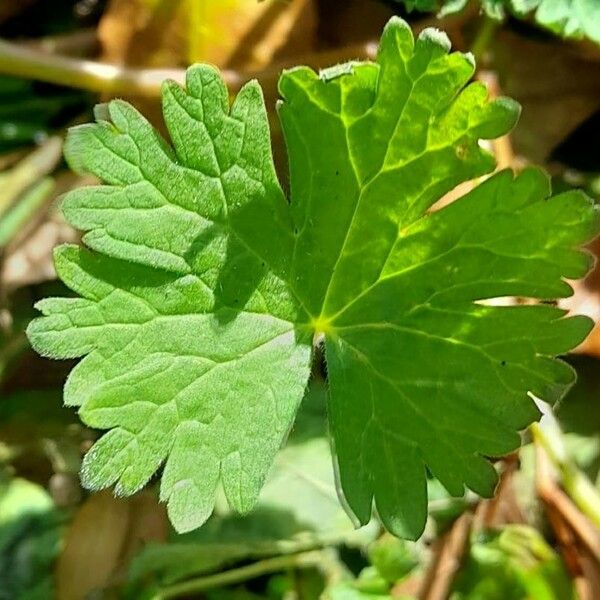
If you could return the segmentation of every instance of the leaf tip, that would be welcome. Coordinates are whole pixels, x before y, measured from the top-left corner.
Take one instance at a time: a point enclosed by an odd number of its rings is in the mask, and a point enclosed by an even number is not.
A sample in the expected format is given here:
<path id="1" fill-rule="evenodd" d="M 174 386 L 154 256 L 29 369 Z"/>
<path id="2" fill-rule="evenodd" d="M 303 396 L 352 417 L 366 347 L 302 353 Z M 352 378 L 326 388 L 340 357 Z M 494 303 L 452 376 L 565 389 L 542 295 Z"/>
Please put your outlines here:
<path id="1" fill-rule="evenodd" d="M 94 118 L 96 122 L 102 122 L 100 121 L 110 122 L 111 120 L 109 109 L 109 103 L 99 103 L 94 106 L 93 111 Z"/>
<path id="2" fill-rule="evenodd" d="M 38 317 L 30 321 L 25 330 L 25 334 L 28 340 L 32 347 L 35 351 L 43 356 L 44 349 L 42 344 L 40 344 L 40 340 L 38 335 L 40 326 L 43 319 L 42 317 Z M 42 300 L 34 305 L 34 308 L 42 313 Z"/>
<path id="3" fill-rule="evenodd" d="M 425 494 L 419 501 L 413 503 L 411 507 L 413 514 L 407 515 L 400 511 L 392 511 L 387 508 L 381 509 L 377 506 L 377 512 L 380 519 L 386 530 L 399 538 L 412 541 L 418 541 L 423 534 L 426 526 L 427 518 L 427 499 Z"/>
<path id="4" fill-rule="evenodd" d="M 449 52 L 451 48 L 451 42 L 447 34 L 441 30 L 433 27 L 429 27 L 422 30 L 418 37 L 418 41 L 423 44 L 435 46 L 440 49 L 445 53 Z M 466 54 L 465 57 L 468 61 L 468 57 Z M 471 53 L 467 54 L 472 57 Z M 473 67 L 474 65 L 474 58 L 473 60 Z"/>
<path id="5" fill-rule="evenodd" d="M 522 110 L 522 108 L 519 102 L 512 98 L 504 96 L 500 96 L 493 102 L 498 106 L 502 108 L 507 114 L 507 115 L 511 115 L 514 121 L 513 126 L 515 125 L 519 118 Z"/>
<path id="6" fill-rule="evenodd" d="M 83 174 L 87 172 L 84 157 L 88 147 L 87 138 L 90 129 L 96 125 L 87 123 L 88 124 L 77 125 L 68 129 L 64 145 L 63 152 L 66 161 L 69 167 L 77 174 Z"/>
<path id="7" fill-rule="evenodd" d="M 414 48 L 414 37 L 411 28 L 407 22 L 398 16 L 393 16 L 388 22 L 384 28 L 380 41 L 378 56 L 378 62 L 382 63 L 382 58 L 386 53 L 399 54 L 403 60 L 408 59 Z"/>
<path id="8" fill-rule="evenodd" d="M 301 66 L 283 70 L 283 71 L 278 80 L 278 91 L 282 99 L 281 104 L 288 102 L 293 95 L 295 90 L 302 87 L 311 81 L 318 79 L 316 73 L 308 67 L 304 66 Z"/>
<path id="9" fill-rule="evenodd" d="M 412 37 L 412 30 L 409 24 L 402 18 L 400 16 L 394 15 L 388 21 L 384 28 L 382 36 L 383 38 L 387 33 L 394 32 L 409 32 Z"/>
<path id="10" fill-rule="evenodd" d="M 476 65 L 476 60 L 474 54 L 471 52 L 464 52 L 466 53 L 462 53 L 462 55 L 466 62 L 470 65 L 472 69 L 475 69 Z"/>
<path id="11" fill-rule="evenodd" d="M 177 484 L 177 487 L 172 490 L 167 502 L 167 512 L 170 521 L 177 533 L 181 534 L 190 532 L 200 527 L 205 523 L 212 513 L 213 508 L 212 504 L 208 505 L 199 498 L 194 497 L 198 494 L 192 488 L 189 482 L 182 481 Z"/>

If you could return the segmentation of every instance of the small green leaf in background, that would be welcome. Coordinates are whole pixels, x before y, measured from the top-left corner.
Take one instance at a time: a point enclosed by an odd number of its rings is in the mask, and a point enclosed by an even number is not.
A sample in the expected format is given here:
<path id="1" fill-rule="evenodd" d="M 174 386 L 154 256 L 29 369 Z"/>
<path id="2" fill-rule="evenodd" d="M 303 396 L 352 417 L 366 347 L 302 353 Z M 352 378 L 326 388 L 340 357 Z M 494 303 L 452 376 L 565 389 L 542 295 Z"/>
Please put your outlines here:
<path id="1" fill-rule="evenodd" d="M 371 563 L 382 577 L 390 584 L 396 583 L 408 575 L 419 563 L 419 557 L 415 547 L 411 542 L 395 538 L 389 535 L 384 535 L 369 547 L 368 557 Z"/>
<path id="2" fill-rule="evenodd" d="M 526 525 L 508 525 L 500 532 L 485 532 L 477 536 L 472 541 L 469 556 L 454 585 L 450 600 L 521 600 L 528 597 L 537 600 L 572 600 L 576 598 L 571 580 L 560 558 L 536 530 Z"/>
<path id="3" fill-rule="evenodd" d="M 590 267 L 590 257 L 577 248 L 598 233 L 598 214 L 585 194 L 569 192 L 552 197 L 548 178 L 538 170 L 496 173 L 457 201 L 433 213 L 429 209 L 458 184 L 494 171 L 495 161 L 479 142 L 506 134 L 516 122 L 520 107 L 508 98 L 489 100 L 484 84 L 470 82 L 475 68 L 471 54 L 451 53 L 446 35 L 428 28 L 415 40 L 406 22 L 393 18 L 385 28 L 376 62 L 350 63 L 316 73 L 302 66 L 281 75 L 279 112 L 289 153 L 291 196 L 288 204 L 274 173 L 264 101 L 256 81 L 244 86 L 230 107 L 222 78 L 215 69 L 199 64 L 188 69 L 186 90 L 168 81 L 163 89 L 163 113 L 173 146 L 169 145 L 134 108 L 118 99 L 97 111 L 97 123 L 72 128 L 65 148 L 72 168 L 97 175 L 106 185 L 76 189 L 67 195 L 62 208 L 70 223 L 83 230 L 87 249 L 65 245 L 55 252 L 58 276 L 81 297 L 45 299 L 37 305 L 44 316 L 32 322 L 28 330 L 31 343 L 42 354 L 56 358 L 84 358 L 71 373 L 65 388 L 65 404 L 77 407 L 85 424 L 108 431 L 84 458 L 83 483 L 92 490 L 115 485 L 116 494 L 133 494 L 164 464 L 160 491 L 177 531 L 190 531 L 205 522 L 212 512 L 220 484 L 232 509 L 244 514 L 254 506 L 271 465 L 292 424 L 309 377 L 315 346 L 324 345 L 329 387 L 328 414 L 342 501 L 358 524 L 369 523 L 374 505 L 384 526 L 395 535 L 415 539 L 422 534 L 427 515 L 427 468 L 452 495 L 463 496 L 466 487 L 483 496 L 492 495 L 498 475 L 486 457 L 505 454 L 520 446 L 519 431 L 540 416 L 528 393 L 554 403 L 574 381 L 573 369 L 556 358 L 581 342 L 591 327 L 589 318 L 570 317 L 549 303 L 498 307 L 482 301 L 511 295 L 547 301 L 573 292 L 564 280 L 582 277 Z"/>
<path id="4" fill-rule="evenodd" d="M 496 20 L 501 20 L 510 15 L 527 20 L 531 19 L 540 26 L 564 38 L 582 39 L 586 38 L 600 44 L 600 3 L 596 0 L 476 0 L 487 17 Z M 459 13 L 467 7 L 469 0 L 395 0 L 403 5 L 409 12 L 415 10 L 422 12 L 437 12 L 440 18 Z"/>
<path id="5" fill-rule="evenodd" d="M 53 597 L 54 582 L 52 576 L 52 566 L 60 550 L 64 518 L 55 509 L 51 498 L 41 486 L 20 478 L 15 478 L 0 482 L 0 600 L 41 600 Z"/>
<path id="6" fill-rule="evenodd" d="M 391 600 L 392 596 L 388 593 L 380 593 L 367 591 L 359 589 L 352 584 L 344 582 L 333 586 L 324 593 L 323 600 Z"/>
<path id="7" fill-rule="evenodd" d="M 414 10 L 422 12 L 430 12 L 438 9 L 438 0 L 397 0 L 402 2 L 405 6 L 408 11 L 410 12 Z"/>
<path id="8" fill-rule="evenodd" d="M 326 590 L 324 597 L 333 600 L 339 600 L 392 598 L 392 587 L 409 576 L 424 558 L 413 542 L 398 539 L 386 534 L 371 544 L 368 551 L 369 566 L 363 569 L 356 580 L 337 584 Z M 402 597 L 394 593 L 395 598 Z"/>
<path id="9" fill-rule="evenodd" d="M 391 598 L 393 586 L 409 576 L 423 558 L 417 550 L 413 542 L 398 539 L 386 534 L 371 544 L 368 551 L 368 557 L 370 564 L 361 571 L 356 579 L 333 584 L 326 589 L 323 595 L 324 600 L 376 600 Z M 394 593 L 393 598 L 404 597 Z"/>
<path id="10" fill-rule="evenodd" d="M 578 39 L 587 38 L 600 44 L 600 3 L 595 0 L 509 0 L 509 7 L 512 13 L 523 18 L 532 17 L 536 23 L 562 37 Z"/>

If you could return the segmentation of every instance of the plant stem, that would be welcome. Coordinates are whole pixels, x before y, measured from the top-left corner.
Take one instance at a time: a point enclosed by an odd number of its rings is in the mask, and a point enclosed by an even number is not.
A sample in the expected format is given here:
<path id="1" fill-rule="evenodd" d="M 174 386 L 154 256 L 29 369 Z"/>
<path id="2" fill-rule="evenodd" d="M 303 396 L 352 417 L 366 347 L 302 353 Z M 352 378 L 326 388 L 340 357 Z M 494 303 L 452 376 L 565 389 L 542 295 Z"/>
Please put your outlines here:
<path id="1" fill-rule="evenodd" d="M 87 90 L 112 96 L 122 96 L 135 95 L 149 97 L 160 97 L 161 83 L 166 79 L 172 79 L 182 84 L 185 80 L 185 69 L 152 69 L 125 67 L 94 61 L 49 54 L 41 50 L 13 43 L 0 39 L 0 73 L 13 76 L 33 79 L 55 84 Z M 376 45 L 370 43 L 346 46 L 340 50 L 310 53 L 297 59 L 302 63 L 306 63 L 318 67 L 346 60 L 349 55 L 358 58 L 374 58 L 376 51 Z M 240 72 L 229 69 L 221 70 L 221 75 L 231 91 L 236 91 L 248 80 L 256 76 L 266 89 L 274 89 L 282 69 L 290 67 L 286 61 L 270 65 L 269 68 L 253 73 Z"/>
<path id="2" fill-rule="evenodd" d="M 471 51 L 478 65 L 483 62 L 484 56 L 493 38 L 495 32 L 499 25 L 499 21 L 492 19 L 488 16 L 484 16 L 483 21 L 472 44 Z"/>
<path id="3" fill-rule="evenodd" d="M 9 369 L 10 364 L 23 352 L 28 348 L 28 342 L 25 333 L 20 331 L 7 340 L 3 340 L 0 337 L 0 383 L 3 381 Z"/>
<path id="4" fill-rule="evenodd" d="M 54 188 L 54 180 L 50 177 L 45 177 L 34 185 L 27 191 L 23 195 L 16 205 L 10 210 L 4 216 L 0 217 L 0 250 L 4 248 L 22 229 L 45 203 L 49 197 Z"/>
<path id="5" fill-rule="evenodd" d="M 70 33 L 54 35 L 26 40 L 21 43 L 27 47 L 49 54 L 62 54 L 70 56 L 90 56 L 98 46 L 98 41 L 94 27 L 87 29 L 80 29 Z"/>
<path id="6" fill-rule="evenodd" d="M 322 551 L 311 551 L 298 554 L 280 556 L 259 561 L 249 565 L 233 569 L 216 574 L 187 581 L 164 588 L 154 596 L 153 600 L 165 600 L 199 592 L 212 588 L 238 583 L 264 575 L 287 569 L 317 567 L 323 559 Z"/>
<path id="7" fill-rule="evenodd" d="M 7 172 L 0 174 L 0 217 L 5 213 L 21 194 L 56 167 L 62 155 L 62 140 L 58 137 L 51 137 L 44 144 L 32 152 Z"/>
<path id="8" fill-rule="evenodd" d="M 181 83 L 184 81 L 185 71 L 181 69 L 137 69 L 119 66 L 93 61 L 48 54 L 42 51 L 0 40 L 0 73 L 78 88 L 100 93 L 106 93 L 114 96 L 123 95 L 135 95 L 155 97 L 159 96 L 162 82 L 166 79 L 173 79 Z"/>
<path id="9" fill-rule="evenodd" d="M 551 462 L 560 475 L 561 482 L 565 490 L 582 512 L 600 528 L 600 495 L 588 478 L 572 461 L 567 455 L 558 425 L 551 414 L 545 414 L 543 418 L 543 424 L 534 423 L 530 426 L 534 439 L 545 451 Z"/>

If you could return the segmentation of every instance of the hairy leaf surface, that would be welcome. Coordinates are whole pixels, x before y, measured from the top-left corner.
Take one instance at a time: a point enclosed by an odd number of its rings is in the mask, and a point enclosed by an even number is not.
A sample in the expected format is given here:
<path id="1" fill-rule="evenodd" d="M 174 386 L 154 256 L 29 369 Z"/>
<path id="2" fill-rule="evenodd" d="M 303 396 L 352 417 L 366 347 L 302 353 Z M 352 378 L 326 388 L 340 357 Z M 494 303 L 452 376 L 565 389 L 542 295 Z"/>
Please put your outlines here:
<path id="1" fill-rule="evenodd" d="M 506 296 L 551 299 L 572 293 L 564 278 L 578 278 L 589 268 L 589 257 L 576 247 L 597 233 L 598 215 L 583 194 L 567 193 L 551 198 L 547 177 L 535 170 L 497 173 L 455 202 L 433 213 L 429 209 L 455 185 L 493 171 L 495 161 L 479 142 L 505 134 L 517 120 L 518 106 L 507 98 L 489 102 L 484 85 L 469 82 L 475 68 L 471 56 L 450 52 L 445 34 L 426 29 L 416 42 L 405 22 L 393 18 L 384 31 L 377 62 L 340 65 L 317 74 L 304 66 L 282 74 L 279 112 L 287 144 L 291 181 L 291 198 L 288 204 L 275 177 L 263 100 L 256 82 L 244 87 L 229 109 L 226 91 L 216 71 L 203 65 L 189 68 L 186 91 L 171 83 L 164 84 L 163 109 L 172 147 L 130 106 L 117 100 L 98 110 L 98 122 L 71 130 L 66 153 L 73 168 L 98 175 L 107 185 L 71 191 L 63 203 L 70 223 L 85 231 L 84 242 L 92 251 L 69 246 L 57 250 L 57 271 L 79 298 L 43 300 L 38 307 L 46 315 L 32 323 L 28 335 L 41 353 L 60 358 L 85 356 L 68 379 L 64 397 L 90 426 L 109 430 L 85 457 L 83 483 L 94 489 L 116 484 L 116 493 L 133 494 L 164 464 L 160 492 L 179 531 L 197 528 L 210 514 L 219 480 L 233 509 L 244 512 L 252 507 L 279 446 L 290 429 L 309 376 L 312 346 L 324 340 L 329 382 L 329 417 L 341 498 L 360 524 L 369 521 L 374 504 L 388 530 L 413 539 L 421 534 L 426 518 L 426 466 L 454 494 L 462 494 L 465 485 L 484 496 L 492 494 L 497 477 L 486 457 L 507 453 L 519 445 L 518 431 L 538 417 L 528 392 L 555 402 L 573 382 L 572 369 L 554 358 L 582 341 L 591 326 L 587 318 L 566 318 L 552 305 L 493 306 L 481 301 Z"/>
<path id="2" fill-rule="evenodd" d="M 31 325 L 30 338 L 43 353 L 60 358 L 87 356 L 70 375 L 65 391 L 65 404 L 80 407 L 81 418 L 90 426 L 110 430 L 85 457 L 82 482 L 93 490 L 116 484 L 117 494 L 131 494 L 144 485 L 164 461 L 161 497 L 168 502 L 169 516 L 180 531 L 196 528 L 212 513 L 217 482 L 222 481 L 230 504 L 242 513 L 248 511 L 254 504 L 273 458 L 290 428 L 309 376 L 310 336 L 297 331 L 295 323 L 305 320 L 285 281 L 286 261 L 292 246 L 291 218 L 273 169 L 268 129 L 261 92 L 256 83 L 245 86 L 229 111 L 227 93 L 218 73 L 209 66 L 190 68 L 185 92 L 173 83 L 164 84 L 163 113 L 175 147 L 170 148 L 140 114 L 124 102 L 112 101 L 97 123 L 76 128 L 70 131 L 66 155 L 74 168 L 95 174 L 109 185 L 75 190 L 64 199 L 63 211 L 71 223 L 87 232 L 83 241 L 96 253 L 66 245 L 57 250 L 55 262 L 60 278 L 82 298 L 44 300 L 38 307 L 47 317 Z"/>

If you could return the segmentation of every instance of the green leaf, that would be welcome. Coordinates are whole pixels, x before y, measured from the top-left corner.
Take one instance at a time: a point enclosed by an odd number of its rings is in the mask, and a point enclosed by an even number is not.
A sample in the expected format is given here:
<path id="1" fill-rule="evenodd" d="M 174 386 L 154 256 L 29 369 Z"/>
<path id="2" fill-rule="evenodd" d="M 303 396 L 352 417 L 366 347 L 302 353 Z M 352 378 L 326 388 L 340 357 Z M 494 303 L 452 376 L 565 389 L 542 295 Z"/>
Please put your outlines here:
<path id="1" fill-rule="evenodd" d="M 539 25 L 562 37 L 578 39 L 586 38 L 600 44 L 600 3 L 596 0 L 478 0 L 482 11 L 490 18 L 498 21 L 504 19 L 508 13 L 523 19 L 531 18 Z M 459 13 L 468 6 L 470 0 L 395 0 L 400 3 L 410 12 L 414 10 L 422 12 L 437 12 L 440 18 Z"/>
<path id="2" fill-rule="evenodd" d="M 545 175 L 530 169 L 515 179 L 508 171 L 494 176 L 455 203 L 429 216 L 426 211 L 440 196 L 460 182 L 491 170 L 494 160 L 478 146 L 478 138 L 500 136 L 515 122 L 516 105 L 504 99 L 489 103 L 481 83 L 461 89 L 474 72 L 469 56 L 447 53 L 447 39 L 427 30 L 414 46 L 409 28 L 396 23 L 385 31 L 379 56 L 380 71 L 368 64 L 355 67 L 354 79 L 343 77 L 329 81 L 303 68 L 284 75 L 280 87 L 285 100 L 280 112 L 286 133 L 291 164 L 292 208 L 310 225 L 300 233 L 293 272 L 301 282 L 302 298 L 326 335 L 326 351 L 331 389 L 330 419 L 344 497 L 361 523 L 369 519 L 373 498 L 386 528 L 400 535 L 418 537 L 426 514 L 425 463 L 453 495 L 461 495 L 465 484 L 479 494 L 491 495 L 497 477 L 482 455 L 500 455 L 519 445 L 516 432 L 536 418 L 536 408 L 525 397 L 526 389 L 554 402 L 574 379 L 569 368 L 548 356 L 567 351 L 573 340 L 583 338 L 590 327 L 587 319 L 558 319 L 562 313 L 552 306 L 493 307 L 479 304 L 478 300 L 511 295 L 550 298 L 571 293 L 561 276 L 579 277 L 588 269 L 589 258 L 571 248 L 596 232 L 598 219 L 587 198 L 569 193 L 546 202 L 550 192 Z M 377 76 L 377 96 L 368 95 Z M 313 260 L 321 267 L 317 274 L 309 268 Z"/>
<path id="3" fill-rule="evenodd" d="M 2 584 L 0 591 L 0 599 L 30 600 L 55 597 L 54 589 L 53 574 L 54 563 L 60 552 L 65 519 L 65 515 L 55 509 L 52 499 L 42 487 L 24 479 L 14 478 L 5 483 L 0 481 L 0 580 Z"/>
<path id="4" fill-rule="evenodd" d="M 465 564 L 454 583 L 450 596 L 450 600 L 520 600 L 524 598 L 535 598 L 541 600 L 575 599 L 573 584 L 563 562 L 538 531 L 526 525 L 507 525 L 500 531 L 486 531 L 472 538 Z"/>
<path id="5" fill-rule="evenodd" d="M 368 557 L 370 565 L 364 568 L 355 580 L 338 582 L 327 587 L 321 597 L 325 600 L 380 600 L 398 598 L 414 599 L 414 596 L 399 594 L 395 585 L 409 576 L 424 559 L 416 544 L 405 540 L 401 540 L 388 535 L 384 535 L 370 545 L 368 551 Z"/>
<path id="6" fill-rule="evenodd" d="M 446 0 L 442 6 L 438 6 L 439 10 L 437 17 L 441 18 L 458 13 L 465 9 L 468 4 L 469 0 Z"/>
<path id="7" fill-rule="evenodd" d="M 360 524 L 370 521 L 373 504 L 386 527 L 396 535 L 417 538 L 426 519 L 426 466 L 453 495 L 462 495 L 465 485 L 481 495 L 492 495 L 497 475 L 486 458 L 518 448 L 519 431 L 539 416 L 528 392 L 553 403 L 573 383 L 573 370 L 553 357 L 579 344 L 591 327 L 587 318 L 562 318 L 563 312 L 551 305 L 494 306 L 479 301 L 508 296 L 551 299 L 572 293 L 564 278 L 579 278 L 589 269 L 590 257 L 576 248 L 598 231 L 598 215 L 585 195 L 572 191 L 550 199 L 548 178 L 537 170 L 498 173 L 452 204 L 432 214 L 429 209 L 457 184 L 493 171 L 494 159 L 479 143 L 506 133 L 516 121 L 519 106 L 505 97 L 491 102 L 482 83 L 467 84 L 474 72 L 472 56 L 449 52 L 448 38 L 437 30 L 425 30 L 416 42 L 405 22 L 393 18 L 385 29 L 376 63 L 351 63 L 316 73 L 302 66 L 282 74 L 280 114 L 288 149 L 292 198 L 287 204 L 274 174 L 264 104 L 256 82 L 245 86 L 229 109 L 224 85 L 212 67 L 194 66 L 188 72 L 187 91 L 167 82 L 163 92 L 163 111 L 174 147 L 170 147 L 131 106 L 117 100 L 98 113 L 99 122 L 71 130 L 66 151 L 72 167 L 99 175 L 108 185 L 71 191 L 63 204 L 67 220 L 84 231 L 89 251 L 70 246 L 57 250 L 56 265 L 60 276 L 81 298 L 43 300 L 38 306 L 46 316 L 31 323 L 29 335 L 34 347 L 47 356 L 66 358 L 87 355 L 73 371 L 65 387 L 65 403 L 76 406 L 89 426 L 110 430 L 84 458 L 83 483 L 95 489 L 116 484 L 116 493 L 129 494 L 140 488 L 165 462 L 160 493 L 179 532 L 202 524 L 212 510 L 219 479 L 231 506 L 242 513 L 253 507 L 272 460 L 290 428 L 308 378 L 313 344 L 324 341 L 329 383 L 329 418 L 343 503 Z"/>
<path id="8" fill-rule="evenodd" d="M 437 9 L 438 5 L 437 0 L 397 0 L 403 3 L 408 12 L 412 12 L 414 10 L 422 12 L 427 12 L 432 11 Z"/>
<path id="9" fill-rule="evenodd" d="M 517 16 L 525 17 L 532 15 L 535 21 L 541 26 L 563 37 L 576 39 L 587 38 L 600 44 L 600 4 L 595 0 L 510 0 L 510 7 Z"/>
<path id="10" fill-rule="evenodd" d="M 356 531 L 337 500 L 328 442 L 325 437 L 313 437 L 306 439 L 303 433 L 300 439 L 288 444 L 277 456 L 258 503 L 252 514 L 241 516 L 227 512 L 213 515 L 201 529 L 176 538 L 167 544 L 148 544 L 132 563 L 129 577 L 134 584 L 152 577 L 165 585 L 192 576 L 208 573 L 240 561 L 296 552 L 329 545 L 341 545 L 365 547 L 379 534 L 376 522 Z M 305 398 L 298 419 L 308 425 L 312 419 L 306 408 L 307 400 L 320 397 L 320 390 L 311 386 L 313 391 Z"/>
<path id="11" fill-rule="evenodd" d="M 32 514 L 39 514 L 47 512 L 53 508 L 53 504 L 52 500 L 48 494 L 42 487 L 24 479 L 16 478 L 0 485 L 0 525 L 4 527 L 8 526 L 25 517 Z"/>
<path id="12" fill-rule="evenodd" d="M 398 539 L 388 535 L 384 535 L 371 545 L 368 552 L 369 560 L 381 577 L 390 584 L 392 584 L 406 577 L 419 563 L 419 556 L 414 543 Z"/>
<path id="13" fill-rule="evenodd" d="M 214 68 L 199 65 L 188 70 L 187 93 L 173 83 L 165 83 L 163 95 L 164 117 L 176 148 L 170 149 L 148 122 L 128 104 L 114 100 L 108 107 L 110 119 L 72 129 L 65 152 L 73 168 L 94 173 L 109 185 L 75 190 L 66 196 L 62 209 L 71 223 L 87 231 L 83 240 L 94 252 L 63 245 L 54 256 L 58 274 L 81 298 L 43 300 L 37 307 L 47 316 L 29 327 L 30 340 L 43 354 L 63 358 L 88 355 L 72 372 L 65 389 L 65 404 L 80 407 L 81 420 L 93 427 L 111 429 L 85 457 L 82 473 L 84 485 L 93 490 L 116 484 L 116 494 L 130 495 L 142 487 L 166 459 L 160 496 L 167 502 L 171 521 L 180 532 L 200 526 L 213 511 L 215 489 L 221 479 L 230 504 L 241 513 L 251 510 L 274 457 L 291 426 L 309 375 L 310 335 L 295 325 L 306 320 L 287 283 L 286 262 L 293 244 L 291 219 L 273 168 L 266 116 L 260 88 L 253 82 L 244 87 L 229 111 L 225 86 Z"/>
<path id="14" fill-rule="evenodd" d="M 392 600 L 392 596 L 388 593 L 371 593 L 368 591 L 364 591 L 354 586 L 352 582 L 341 582 L 343 583 L 338 583 L 325 590 L 323 597 L 324 600 Z"/>

